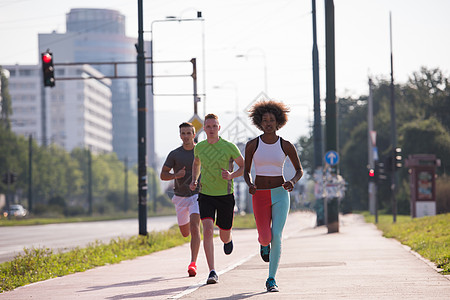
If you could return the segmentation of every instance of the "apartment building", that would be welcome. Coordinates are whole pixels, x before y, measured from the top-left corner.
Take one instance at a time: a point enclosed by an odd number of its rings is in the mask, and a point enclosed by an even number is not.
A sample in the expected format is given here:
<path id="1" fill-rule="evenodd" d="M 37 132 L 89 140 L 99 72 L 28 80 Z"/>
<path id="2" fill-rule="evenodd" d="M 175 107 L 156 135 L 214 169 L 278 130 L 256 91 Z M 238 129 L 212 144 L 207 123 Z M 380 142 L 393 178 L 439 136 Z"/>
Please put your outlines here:
<path id="1" fill-rule="evenodd" d="M 56 84 L 54 88 L 44 88 L 41 75 L 41 67 L 37 65 L 7 65 L 3 67 L 10 72 L 9 87 L 13 111 L 11 117 L 13 131 L 24 136 L 32 136 L 40 144 L 56 144 L 70 151 L 77 147 L 90 149 L 95 153 L 108 153 L 113 151 L 112 142 L 112 124 L 111 79 L 85 79 L 89 77 L 103 77 L 102 73 L 88 65 L 60 66 L 55 69 Z M 64 77 L 80 78 L 76 80 L 63 80 Z"/>

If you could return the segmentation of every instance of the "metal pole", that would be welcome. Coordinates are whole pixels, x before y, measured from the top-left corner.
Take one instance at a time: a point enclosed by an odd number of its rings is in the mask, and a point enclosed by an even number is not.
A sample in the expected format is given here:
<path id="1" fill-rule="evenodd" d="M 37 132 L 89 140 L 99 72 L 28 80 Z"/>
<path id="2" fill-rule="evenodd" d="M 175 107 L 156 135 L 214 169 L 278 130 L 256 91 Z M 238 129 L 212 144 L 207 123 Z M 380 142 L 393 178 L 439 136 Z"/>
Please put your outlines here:
<path id="1" fill-rule="evenodd" d="M 319 65 L 318 51 L 317 42 L 316 19 L 316 1 L 312 0 L 312 11 L 313 33 L 313 48 L 312 52 L 313 74 L 314 106 L 314 125 L 313 129 L 314 155 L 314 168 L 318 174 L 322 174 L 322 160 L 323 156 L 322 145 L 322 128 L 320 102 L 320 88 Z M 324 220 L 323 197 L 316 198 L 316 202 L 317 210 L 316 208 L 317 220 L 316 222 L 319 227 L 320 226 L 325 224 Z M 315 183 L 320 185 L 322 181 Z"/>
<path id="2" fill-rule="evenodd" d="M 139 230 L 139 235 L 147 235 L 147 192 L 148 186 L 147 165 L 146 142 L 146 103 L 145 64 L 143 31 L 143 0 L 138 0 L 138 33 L 137 56 L 137 72 L 138 78 L 137 82 L 138 88 L 138 208 Z M 152 88 L 153 86 L 153 79 L 152 81 Z"/>
<path id="3" fill-rule="evenodd" d="M 92 188 L 92 163 L 91 150 L 89 149 L 87 150 L 88 156 L 88 214 L 91 215 L 92 215 L 93 211 L 93 207 Z"/>
<path id="4" fill-rule="evenodd" d="M 41 86 L 41 124 L 42 144 L 45 148 L 47 145 L 47 136 L 46 117 L 46 91 L 44 86 L 42 84 Z M 41 76 L 43 76 L 42 72 L 40 72 L 41 74 Z"/>
<path id="5" fill-rule="evenodd" d="M 29 159 L 28 178 L 28 211 L 31 212 L 32 212 L 33 208 L 32 202 L 33 204 L 32 197 L 32 155 L 33 157 L 32 150 L 32 136 L 30 133 L 29 138 Z"/>
<path id="6" fill-rule="evenodd" d="M 373 80 L 369 79 L 369 86 L 368 109 L 368 164 L 370 169 L 375 169 L 374 155 L 373 150 L 374 144 L 371 137 L 373 130 L 373 108 L 372 85 L 372 81 Z M 375 189 L 376 187 L 374 182 L 369 182 L 368 186 L 369 204 L 369 210 L 371 214 L 375 214 L 375 205 L 376 193 Z M 377 176 L 377 174 L 374 175 Z"/>
<path id="7" fill-rule="evenodd" d="M 316 22 L 316 5 L 315 0 L 312 0 L 313 31 L 313 50 L 312 54 L 313 62 L 313 74 L 314 96 L 314 164 L 315 168 L 322 167 L 322 145 L 321 122 L 320 99 L 320 89 L 319 68 L 319 64 L 317 43 Z"/>
<path id="8" fill-rule="evenodd" d="M 12 219 L 10 218 L 12 217 L 10 212 L 11 198 L 10 200 L 11 192 L 11 173 L 8 167 L 8 170 L 6 174 L 7 194 L 6 192 L 6 208 L 8 212 L 8 219 Z"/>
<path id="9" fill-rule="evenodd" d="M 156 186 L 156 171 L 157 170 L 153 169 L 154 172 L 153 172 L 151 176 L 152 176 L 152 188 L 153 206 L 153 211 L 156 216 L 157 208 L 157 203 Z"/>
<path id="10" fill-rule="evenodd" d="M 203 77 L 203 95 L 204 93 L 203 100 L 203 114 L 206 115 L 206 91 L 205 93 L 206 85 L 206 68 L 205 41 L 205 22 L 203 19 L 202 26 L 202 63 L 203 71 L 202 69 Z"/>
<path id="11" fill-rule="evenodd" d="M 392 24 L 391 11 L 389 15 L 390 25 L 390 65 L 391 69 L 390 100 L 391 122 L 391 143 L 392 147 L 391 152 L 392 152 L 391 169 L 391 198 L 393 218 L 393 222 L 396 222 L 397 209 L 396 192 L 396 166 L 395 161 L 396 137 L 396 118 L 395 107 L 394 86 L 393 63 L 392 37 Z"/>
<path id="12" fill-rule="evenodd" d="M 192 58 L 191 61 L 191 62 L 193 65 L 193 71 L 192 75 L 193 81 L 193 88 L 194 106 L 194 114 L 197 115 L 197 105 L 198 101 L 197 82 L 197 71 L 196 62 L 196 58 Z"/>
<path id="13" fill-rule="evenodd" d="M 325 18 L 326 40 L 326 150 L 328 151 L 332 150 L 337 151 L 337 116 L 335 88 L 335 45 L 334 22 L 334 5 L 333 0 L 325 0 Z M 326 217 L 327 221 L 328 233 L 339 232 L 339 215 L 338 199 L 332 194 L 327 200 L 327 213 Z M 337 166 L 331 166 L 330 171 L 332 178 L 336 178 L 337 174 Z"/>
<path id="14" fill-rule="evenodd" d="M 124 162 L 124 200 L 124 211 L 127 212 L 128 210 L 128 157 L 125 157 Z"/>

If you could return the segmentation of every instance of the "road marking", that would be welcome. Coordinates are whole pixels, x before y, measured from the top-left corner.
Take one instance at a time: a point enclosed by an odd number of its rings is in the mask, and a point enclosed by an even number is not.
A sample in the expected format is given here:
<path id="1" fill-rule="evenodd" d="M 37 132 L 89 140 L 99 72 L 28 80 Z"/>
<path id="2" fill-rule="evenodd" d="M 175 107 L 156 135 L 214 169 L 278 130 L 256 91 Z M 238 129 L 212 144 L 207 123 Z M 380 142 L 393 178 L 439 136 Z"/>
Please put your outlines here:
<path id="1" fill-rule="evenodd" d="M 188 288 L 182 292 L 173 296 L 166 298 L 169 299 L 178 299 L 193 292 L 202 286 L 206 285 L 205 280 L 202 280 L 197 282 L 197 283 L 190 286 Z M 255 253 L 254 253 L 240 260 L 234 264 L 231 265 L 225 269 L 218 272 L 218 275 L 221 275 L 227 272 L 232 270 L 238 266 L 243 264 L 249 260 L 257 254 Z"/>

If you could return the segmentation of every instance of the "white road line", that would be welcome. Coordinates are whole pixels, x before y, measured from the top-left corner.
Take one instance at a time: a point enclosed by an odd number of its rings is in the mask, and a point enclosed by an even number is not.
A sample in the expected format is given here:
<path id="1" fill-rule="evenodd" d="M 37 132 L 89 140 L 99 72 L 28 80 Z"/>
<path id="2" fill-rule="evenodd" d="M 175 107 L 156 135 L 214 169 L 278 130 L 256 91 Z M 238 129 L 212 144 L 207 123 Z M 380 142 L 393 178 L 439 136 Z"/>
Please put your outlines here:
<path id="1" fill-rule="evenodd" d="M 166 298 L 169 299 L 178 299 L 193 292 L 202 286 L 206 284 L 205 281 L 206 280 L 202 280 L 192 285 L 182 292 L 173 296 Z M 254 253 L 229 266 L 225 269 L 218 272 L 218 275 L 221 275 L 229 271 L 246 262 L 256 255 L 255 253 Z"/>

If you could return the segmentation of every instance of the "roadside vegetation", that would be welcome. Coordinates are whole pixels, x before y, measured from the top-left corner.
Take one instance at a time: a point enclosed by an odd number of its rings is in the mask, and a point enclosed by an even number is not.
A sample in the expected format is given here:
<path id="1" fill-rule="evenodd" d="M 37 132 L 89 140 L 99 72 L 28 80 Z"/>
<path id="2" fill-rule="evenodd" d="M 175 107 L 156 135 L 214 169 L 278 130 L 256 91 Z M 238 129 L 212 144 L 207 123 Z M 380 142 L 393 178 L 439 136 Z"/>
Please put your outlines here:
<path id="1" fill-rule="evenodd" d="M 134 219 L 138 220 L 138 216 L 137 212 L 131 211 L 125 212 L 117 213 L 113 214 L 103 215 L 96 214 L 92 216 L 62 217 L 64 216 L 54 217 L 50 217 L 28 216 L 24 218 L 10 218 L 0 217 L 0 227 L 5 226 L 18 226 L 41 225 L 51 224 L 66 223 L 85 222 L 106 221 L 111 220 Z M 167 210 L 166 213 L 160 213 L 156 214 L 151 212 L 148 213 L 148 217 L 175 215 L 174 209 L 170 210 Z"/>
<path id="2" fill-rule="evenodd" d="M 151 232 L 146 236 L 134 236 L 127 239 L 123 238 L 113 239 L 107 244 L 99 242 L 95 242 L 84 248 L 78 248 L 65 252 L 60 252 L 47 248 L 40 248 L 26 249 L 11 261 L 0 264 L 0 293 L 14 289 L 20 286 L 26 285 L 35 282 L 79 272 L 82 272 L 100 266 L 117 263 L 121 261 L 131 259 L 184 244 L 190 240 L 189 238 L 183 238 L 179 232 L 178 226 L 175 225 L 167 231 L 159 232 Z M 235 216 L 234 229 L 256 228 L 253 214 L 248 214 L 243 216 Z"/>
<path id="3" fill-rule="evenodd" d="M 450 232 L 449 228 L 450 220 L 450 213 L 412 219 L 410 216 L 398 215 L 396 223 L 393 223 L 392 215 L 379 215 L 377 227 L 382 231 L 384 236 L 388 238 L 394 238 L 403 244 L 408 246 L 423 257 L 428 259 L 441 269 L 440 273 L 445 274 L 450 274 Z M 375 223 L 375 217 L 368 213 L 364 214 L 366 222 Z"/>
<path id="4" fill-rule="evenodd" d="M 423 68 L 411 74 L 407 82 L 403 84 L 395 84 L 394 91 L 396 105 L 397 147 L 402 149 L 403 163 L 410 155 L 419 154 L 434 154 L 441 162 L 441 166 L 436 168 L 436 194 L 437 214 L 450 213 L 450 160 L 446 158 L 450 157 L 450 78 L 449 74 L 438 69 Z M 368 122 L 367 118 L 368 106 L 368 94 L 359 96 L 349 96 L 339 97 L 337 110 L 339 156 L 340 158 L 339 166 L 341 173 L 346 182 L 346 189 L 345 196 L 342 202 L 344 213 L 349 212 L 368 209 L 368 197 L 367 188 L 369 179 L 367 165 L 368 149 L 367 142 Z M 390 200 L 391 180 L 386 164 L 393 152 L 391 140 L 392 129 L 389 121 L 391 116 L 391 82 L 379 77 L 373 79 L 372 99 L 373 103 L 373 128 L 376 132 L 376 144 L 378 156 L 378 162 L 384 163 L 387 180 L 379 180 L 377 184 L 377 193 L 379 201 L 379 209 L 388 213 L 392 213 Z M 396 173 L 398 177 L 397 210 L 399 214 L 409 215 L 411 194 L 409 172 L 405 164 Z M 301 136 L 298 141 L 301 161 L 307 174 L 314 174 L 314 135 Z"/>

